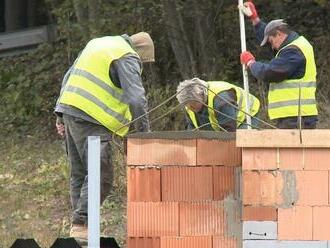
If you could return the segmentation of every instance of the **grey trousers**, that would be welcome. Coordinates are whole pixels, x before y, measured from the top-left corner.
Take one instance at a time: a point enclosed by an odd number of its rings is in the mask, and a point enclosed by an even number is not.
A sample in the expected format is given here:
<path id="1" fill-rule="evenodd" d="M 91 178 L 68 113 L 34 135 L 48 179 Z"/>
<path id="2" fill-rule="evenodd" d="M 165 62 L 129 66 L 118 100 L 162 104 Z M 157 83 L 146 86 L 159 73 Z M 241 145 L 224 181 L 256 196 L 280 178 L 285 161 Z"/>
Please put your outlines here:
<path id="1" fill-rule="evenodd" d="M 101 140 L 101 205 L 112 188 L 113 174 L 112 153 L 110 144 L 111 138 L 111 132 L 104 127 L 72 116 L 63 114 L 63 119 L 65 127 L 66 137 L 66 143 L 70 167 L 70 193 L 71 203 L 73 211 L 71 220 L 73 224 L 87 224 L 88 206 L 88 167 L 87 163 L 88 159 L 88 136 L 100 136 Z"/>

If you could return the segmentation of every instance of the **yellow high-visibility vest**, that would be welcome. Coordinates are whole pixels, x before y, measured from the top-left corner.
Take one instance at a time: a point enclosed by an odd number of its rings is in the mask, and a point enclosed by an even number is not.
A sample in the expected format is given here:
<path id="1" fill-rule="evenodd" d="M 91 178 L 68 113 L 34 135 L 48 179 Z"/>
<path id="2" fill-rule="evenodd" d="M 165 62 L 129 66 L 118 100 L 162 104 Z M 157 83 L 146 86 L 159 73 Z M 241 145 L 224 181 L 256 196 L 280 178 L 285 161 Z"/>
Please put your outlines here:
<path id="1" fill-rule="evenodd" d="M 246 117 L 245 110 L 246 103 L 244 90 L 239 87 L 224 81 L 209 81 L 208 84 L 208 107 L 209 105 L 208 112 L 209 120 L 212 127 L 214 131 L 220 131 L 221 129 L 219 126 L 217 119 L 217 113 L 214 109 L 214 101 L 217 95 L 223 91 L 234 89 L 236 93 L 237 103 L 238 108 L 237 117 L 237 127 L 239 127 L 244 121 Z M 258 113 L 260 106 L 260 102 L 256 97 L 249 93 L 250 116 L 254 116 Z M 195 112 L 186 107 L 186 110 L 195 128 L 198 128 L 198 125 Z M 243 110 L 243 112 L 238 110 Z"/>
<path id="2" fill-rule="evenodd" d="M 71 72 L 67 82 L 63 90 L 59 99 L 59 103 L 66 104 L 78 108 L 96 120 L 111 131 L 118 135 L 123 136 L 127 134 L 129 126 L 122 127 L 131 121 L 132 117 L 129 109 L 129 105 L 124 98 L 123 90 L 115 85 L 109 76 L 109 70 L 112 62 L 122 57 L 127 54 L 133 54 L 138 57 L 138 55 L 128 43 L 120 36 L 108 36 L 91 40 L 86 46 L 77 60 Z"/>
<path id="3" fill-rule="evenodd" d="M 295 79 L 285 80 L 281 82 L 271 83 L 270 84 L 268 95 L 268 110 L 269 118 L 272 119 L 299 116 L 299 102 L 300 104 L 300 108 L 301 116 L 310 116 L 318 114 L 315 95 L 316 89 L 316 74 L 317 76 L 313 47 L 302 35 L 300 37 L 279 50 L 276 56 L 277 57 L 281 51 L 283 49 L 289 46 L 295 46 L 299 48 L 303 54 L 306 60 L 306 64 L 305 73 L 303 77 L 299 79 Z"/>

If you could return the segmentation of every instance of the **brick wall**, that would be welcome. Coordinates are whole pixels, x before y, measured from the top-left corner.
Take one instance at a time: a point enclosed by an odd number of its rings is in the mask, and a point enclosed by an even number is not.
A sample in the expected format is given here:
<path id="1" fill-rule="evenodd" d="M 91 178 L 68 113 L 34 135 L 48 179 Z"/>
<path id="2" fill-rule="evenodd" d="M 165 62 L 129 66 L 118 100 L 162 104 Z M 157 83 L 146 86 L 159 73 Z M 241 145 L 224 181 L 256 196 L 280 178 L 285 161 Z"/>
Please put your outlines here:
<path id="1" fill-rule="evenodd" d="M 243 223 L 243 248 L 261 248 L 265 247 L 274 248 L 330 248 L 330 201 L 329 197 L 330 145 L 330 130 L 303 130 L 300 134 L 299 130 L 282 130 L 250 131 L 246 130 L 237 132 L 237 145 L 242 148 L 242 193 L 243 213 L 242 217 Z"/>
<path id="2" fill-rule="evenodd" d="M 127 190 L 128 194 L 127 215 L 127 248 L 204 248 L 223 247 L 234 248 L 241 247 L 241 237 L 242 233 L 241 216 L 240 184 L 241 172 L 241 149 L 236 147 L 235 135 L 210 132 L 161 132 L 157 133 L 136 134 L 129 136 L 127 144 Z"/>

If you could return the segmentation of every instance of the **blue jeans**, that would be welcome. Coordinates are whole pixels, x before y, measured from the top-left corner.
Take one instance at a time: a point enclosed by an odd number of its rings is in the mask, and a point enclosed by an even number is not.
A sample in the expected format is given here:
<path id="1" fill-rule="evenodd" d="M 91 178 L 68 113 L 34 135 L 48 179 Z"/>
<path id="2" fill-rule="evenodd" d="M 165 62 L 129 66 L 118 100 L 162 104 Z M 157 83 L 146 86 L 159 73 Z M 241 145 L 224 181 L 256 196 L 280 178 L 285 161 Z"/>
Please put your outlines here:
<path id="1" fill-rule="evenodd" d="M 277 127 L 281 129 L 298 129 L 299 127 L 298 118 L 296 117 L 288 117 L 286 118 L 281 118 L 277 119 Z M 317 116 L 303 116 L 301 125 L 303 129 L 315 129 L 317 124 L 318 120 Z"/>

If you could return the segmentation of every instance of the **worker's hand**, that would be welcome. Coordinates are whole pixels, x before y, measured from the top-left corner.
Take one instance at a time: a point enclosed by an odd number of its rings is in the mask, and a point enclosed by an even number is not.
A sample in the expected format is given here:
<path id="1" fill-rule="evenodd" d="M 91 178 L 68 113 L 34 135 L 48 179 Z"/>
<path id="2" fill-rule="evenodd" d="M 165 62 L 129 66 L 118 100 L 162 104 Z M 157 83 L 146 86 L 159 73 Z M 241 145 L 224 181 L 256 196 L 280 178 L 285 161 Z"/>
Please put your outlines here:
<path id="1" fill-rule="evenodd" d="M 243 13 L 246 16 L 253 22 L 260 19 L 259 18 L 259 17 L 255 6 L 252 1 L 248 1 L 243 4 L 243 6 L 241 5 L 240 4 L 239 8 Z"/>
<path id="2" fill-rule="evenodd" d="M 65 135 L 65 127 L 63 123 L 56 121 L 56 125 L 57 133 L 63 138 Z"/>
<path id="3" fill-rule="evenodd" d="M 253 63 L 255 62 L 255 58 L 252 53 L 248 51 L 245 51 L 241 53 L 240 58 L 241 64 L 245 64 L 248 67 Z"/>

